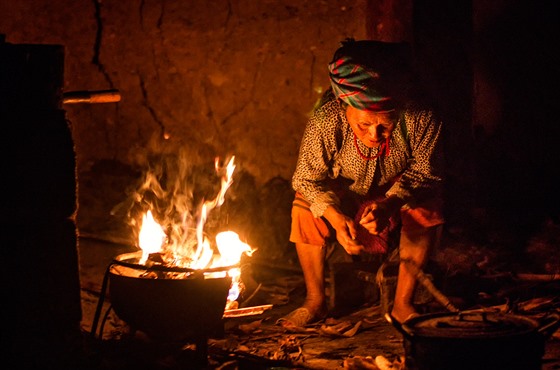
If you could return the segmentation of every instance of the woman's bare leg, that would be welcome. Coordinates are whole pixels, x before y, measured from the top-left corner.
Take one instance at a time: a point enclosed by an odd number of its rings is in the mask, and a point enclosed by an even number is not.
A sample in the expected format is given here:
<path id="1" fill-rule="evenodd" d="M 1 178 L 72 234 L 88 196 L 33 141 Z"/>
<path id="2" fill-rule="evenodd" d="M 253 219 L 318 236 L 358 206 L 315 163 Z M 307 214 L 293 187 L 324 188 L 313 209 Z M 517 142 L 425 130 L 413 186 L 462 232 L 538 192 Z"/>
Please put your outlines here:
<path id="1" fill-rule="evenodd" d="M 393 307 L 391 314 L 397 321 L 402 322 L 416 312 L 413 304 L 414 296 L 417 285 L 417 280 L 414 272 L 407 263 L 401 261 L 406 260 L 411 261 L 420 269 L 424 267 L 429 257 L 431 250 L 435 249 L 439 243 L 442 227 L 440 225 L 429 228 L 413 228 L 415 229 L 403 228 L 401 233 L 399 250 L 400 260 L 397 283 Z"/>
<path id="2" fill-rule="evenodd" d="M 300 264 L 303 272 L 306 289 L 306 298 L 303 307 L 307 308 L 313 316 L 325 314 L 326 302 L 325 293 L 324 270 L 325 264 L 326 248 L 319 246 L 300 243 L 296 243 L 296 248 Z"/>

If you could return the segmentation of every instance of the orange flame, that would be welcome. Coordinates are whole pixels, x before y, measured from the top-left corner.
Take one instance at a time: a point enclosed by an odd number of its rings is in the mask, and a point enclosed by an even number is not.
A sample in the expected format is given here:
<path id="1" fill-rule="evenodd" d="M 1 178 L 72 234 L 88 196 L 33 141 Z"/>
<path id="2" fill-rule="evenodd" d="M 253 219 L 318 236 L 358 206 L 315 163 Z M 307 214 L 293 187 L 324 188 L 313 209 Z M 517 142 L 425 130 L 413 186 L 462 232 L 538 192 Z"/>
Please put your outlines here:
<path id="1" fill-rule="evenodd" d="M 145 263 L 149 255 L 150 254 L 159 252 L 166 238 L 166 235 L 162 228 L 154 219 L 151 211 L 149 210 L 143 217 L 141 229 L 139 235 L 139 246 L 142 248 L 143 254 L 140 262 L 141 264 Z"/>
<path id="2" fill-rule="evenodd" d="M 252 248 L 247 244 L 241 241 L 237 233 L 230 231 L 229 231 L 219 233 L 216 237 L 217 246 L 220 253 L 220 265 L 227 266 L 231 266 L 239 264 L 242 254 L 244 254 L 251 256 L 253 252 Z M 228 273 L 232 278 L 232 287 L 229 292 L 228 303 L 237 300 L 241 291 L 241 277 L 240 268 L 236 267 L 229 270 Z"/>
<path id="3" fill-rule="evenodd" d="M 194 242 L 188 232 L 193 229 L 185 228 L 188 218 L 186 211 L 182 218 L 182 225 L 169 225 L 169 230 L 175 235 L 183 235 L 180 241 L 172 240 L 166 247 L 173 247 L 173 263 L 184 267 L 202 269 L 209 267 L 234 266 L 239 264 L 241 257 L 244 253 L 250 256 L 253 252 L 252 248 L 240 240 L 238 234 L 232 231 L 221 232 L 216 237 L 216 246 L 220 256 L 215 256 L 209 240 L 204 233 L 204 228 L 209 212 L 223 204 L 225 200 L 225 194 L 233 182 L 232 177 L 235 168 L 233 156 L 225 168 L 219 167 L 219 160 L 215 159 L 215 168 L 218 174 L 222 173 L 221 180 L 221 188 L 215 199 L 202 203 L 199 220 L 196 226 L 196 248 L 193 253 Z M 163 227 L 154 219 L 152 213 L 149 209 L 143 218 L 139 236 L 139 245 L 143 252 L 141 263 L 145 263 L 150 254 L 160 252 L 170 238 L 165 232 Z M 236 301 L 241 291 L 240 270 L 237 266 L 226 272 L 211 273 L 212 276 L 223 276 L 227 273 L 232 279 L 232 285 L 228 299 L 228 302 Z M 154 175 L 148 175 L 144 185 L 158 193 L 164 192 Z M 185 251 L 191 250 L 191 255 L 184 259 Z"/>

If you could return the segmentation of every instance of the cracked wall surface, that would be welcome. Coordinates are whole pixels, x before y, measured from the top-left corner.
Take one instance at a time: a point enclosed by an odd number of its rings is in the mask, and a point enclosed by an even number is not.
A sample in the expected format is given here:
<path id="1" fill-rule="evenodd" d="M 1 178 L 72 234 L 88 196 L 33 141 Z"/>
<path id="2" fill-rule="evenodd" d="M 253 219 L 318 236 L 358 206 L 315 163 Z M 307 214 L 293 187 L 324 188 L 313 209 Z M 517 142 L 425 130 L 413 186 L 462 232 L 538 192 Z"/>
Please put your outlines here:
<path id="1" fill-rule="evenodd" d="M 290 177 L 298 144 L 307 115 L 313 104 L 327 86 L 326 64 L 340 41 L 347 37 L 365 38 L 364 1 L 264 1 L 195 1 L 183 2 L 161 1 L 91 1 L 22 1 L 6 9 L 12 14 L 13 24 L 5 23 L 2 29 L 7 42 L 63 44 L 66 51 L 65 91 L 118 89 L 123 97 L 119 104 L 64 106 L 73 124 L 79 162 L 83 166 L 100 159 L 112 159 L 127 163 L 134 162 L 133 151 L 145 147 L 153 137 L 169 137 L 165 145 L 195 147 L 194 152 L 237 155 L 240 165 L 250 171 L 261 182 L 275 176 Z"/>
<path id="2" fill-rule="evenodd" d="M 339 43 L 347 37 L 366 38 L 366 0 L 309 1 L 254 1 L 250 0 L 186 1 L 145 0 L 137 1 L 28 1 L 1 4 L 3 18 L 0 29 L 7 43 L 64 45 L 65 51 L 65 91 L 119 89 L 121 102 L 101 104 L 67 104 L 63 106 L 71 123 L 76 150 L 78 171 L 82 189 L 101 186 L 96 180 L 119 168 L 124 178 L 127 169 L 132 172 L 146 164 L 140 161 L 152 150 L 171 152 L 181 149 L 189 153 L 193 163 L 210 163 L 217 157 L 236 156 L 237 171 L 248 172 L 259 185 L 277 177 L 289 179 L 295 166 L 299 143 L 309 112 L 328 84 L 326 66 Z M 100 206 L 104 213 L 109 207 L 86 201 L 80 204 L 82 214 Z M 102 163 L 113 163 L 108 170 Z"/>
<path id="3" fill-rule="evenodd" d="M 238 196 L 239 207 L 272 215 L 277 210 L 267 204 L 272 199 L 282 199 L 282 227 L 267 231 L 287 238 L 285 222 L 289 222 L 289 196 L 284 200 L 282 189 L 289 186 L 302 132 L 313 105 L 328 86 L 326 67 L 339 42 L 348 37 L 393 41 L 413 41 L 419 66 L 445 120 L 447 147 L 447 224 L 468 222 L 483 208 L 515 225 L 542 213 L 558 218 L 558 169 L 556 158 L 558 135 L 553 83 L 558 64 L 550 56 L 559 34 L 552 1 L 497 1 L 489 6 L 486 1 L 338 0 L 215 0 L 211 1 L 131 0 L 24 0 L 0 3 L 0 33 L 9 44 L 62 44 L 65 50 L 64 91 L 119 89 L 122 101 L 108 104 L 63 104 L 71 125 L 77 158 L 80 233 L 126 235 L 122 220 L 115 219 L 114 208 L 127 194 L 154 154 L 175 155 L 180 151 L 195 165 L 211 168 L 215 157 L 236 156 L 235 184 L 227 195 Z M 261 216 L 247 212 L 245 223 L 262 228 Z M 249 204 L 258 195 L 261 203 Z M 270 195 L 271 188 L 282 195 Z"/>

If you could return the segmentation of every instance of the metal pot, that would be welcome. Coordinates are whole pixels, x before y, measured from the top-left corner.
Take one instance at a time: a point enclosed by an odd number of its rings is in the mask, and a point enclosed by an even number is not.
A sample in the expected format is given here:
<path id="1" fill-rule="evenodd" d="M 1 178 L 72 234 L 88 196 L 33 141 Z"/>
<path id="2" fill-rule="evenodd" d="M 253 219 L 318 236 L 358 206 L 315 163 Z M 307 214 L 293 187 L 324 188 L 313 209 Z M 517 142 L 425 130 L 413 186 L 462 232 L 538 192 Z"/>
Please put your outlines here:
<path id="1" fill-rule="evenodd" d="M 540 370 L 546 340 L 560 324 L 560 316 L 556 314 L 549 315 L 541 322 L 524 316 L 476 310 L 456 313 L 441 313 L 421 315 L 401 325 L 393 320 L 393 324 L 403 335 L 407 370 L 451 370 L 476 369 L 509 370 L 513 369 Z"/>
<path id="2" fill-rule="evenodd" d="M 112 306 L 117 316 L 127 323 L 130 327 L 144 332 L 154 339 L 168 341 L 175 341 L 192 338 L 203 338 L 220 329 L 229 290 L 232 282 L 232 277 L 209 278 L 206 274 L 211 270 L 194 270 L 177 268 L 157 269 L 161 272 L 194 272 L 183 278 L 155 278 L 145 277 L 138 271 L 150 270 L 145 266 L 136 264 L 139 255 L 133 253 L 118 256 L 113 262 L 109 269 L 109 293 Z M 232 266 L 212 270 L 211 272 L 228 269 Z"/>

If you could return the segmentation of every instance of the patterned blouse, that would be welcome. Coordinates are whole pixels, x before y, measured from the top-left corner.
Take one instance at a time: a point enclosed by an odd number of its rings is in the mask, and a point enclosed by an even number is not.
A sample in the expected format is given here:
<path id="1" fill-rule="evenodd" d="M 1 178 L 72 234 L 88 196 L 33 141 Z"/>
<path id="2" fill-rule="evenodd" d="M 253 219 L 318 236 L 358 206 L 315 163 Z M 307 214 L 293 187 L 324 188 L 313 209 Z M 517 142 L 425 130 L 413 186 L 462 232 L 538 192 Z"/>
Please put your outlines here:
<path id="1" fill-rule="evenodd" d="M 345 106 L 332 95 L 328 100 L 314 111 L 306 126 L 300 147 L 298 160 L 292 180 L 293 189 L 301 194 L 311 204 L 310 209 L 315 217 L 321 217 L 329 205 L 340 206 L 340 201 L 328 184 L 330 179 L 345 178 L 350 191 L 362 196 L 366 196 L 372 188 L 392 182 L 401 175 L 384 196 L 394 195 L 406 201 L 405 207 L 413 207 L 419 202 L 435 197 L 441 196 L 443 175 L 443 158 L 441 138 L 442 133 L 441 122 L 436 119 L 432 111 L 420 108 L 420 105 L 409 104 L 400 112 L 397 124 L 390 139 L 388 156 L 385 154 L 376 159 L 362 159 L 354 143 L 354 134 L 346 119 Z M 362 154 L 368 157 L 375 157 L 379 148 L 368 148 L 358 140 L 356 142 Z"/>

